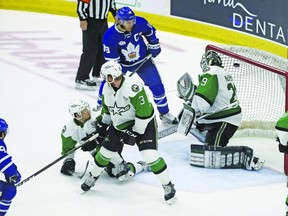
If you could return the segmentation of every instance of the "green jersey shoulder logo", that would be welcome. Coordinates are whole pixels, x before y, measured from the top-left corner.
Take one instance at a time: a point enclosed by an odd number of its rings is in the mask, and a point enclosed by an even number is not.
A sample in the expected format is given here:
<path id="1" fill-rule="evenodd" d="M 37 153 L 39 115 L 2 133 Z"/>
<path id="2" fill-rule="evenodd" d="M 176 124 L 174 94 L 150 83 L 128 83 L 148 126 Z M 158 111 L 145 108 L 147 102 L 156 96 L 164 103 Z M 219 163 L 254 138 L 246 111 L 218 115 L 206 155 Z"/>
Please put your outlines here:
<path id="1" fill-rule="evenodd" d="M 138 85 L 134 84 L 133 84 L 131 88 L 133 92 L 138 92 L 140 89 Z"/>

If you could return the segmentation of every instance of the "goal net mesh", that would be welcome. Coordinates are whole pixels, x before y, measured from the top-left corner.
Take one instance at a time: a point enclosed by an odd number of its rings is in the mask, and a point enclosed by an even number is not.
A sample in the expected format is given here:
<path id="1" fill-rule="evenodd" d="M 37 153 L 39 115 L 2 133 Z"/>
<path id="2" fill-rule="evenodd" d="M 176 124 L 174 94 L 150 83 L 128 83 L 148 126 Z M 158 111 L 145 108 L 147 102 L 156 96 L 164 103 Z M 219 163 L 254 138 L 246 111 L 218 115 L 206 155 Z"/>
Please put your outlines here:
<path id="1" fill-rule="evenodd" d="M 238 98 L 243 112 L 243 117 L 238 131 L 236 135 L 276 136 L 274 127 L 277 121 L 287 109 L 287 90 L 286 88 L 287 82 L 288 60 L 267 52 L 252 48 L 244 47 L 240 46 L 208 45 L 205 50 L 212 50 L 218 53 L 221 57 L 224 68 L 232 75 L 237 91 Z"/>

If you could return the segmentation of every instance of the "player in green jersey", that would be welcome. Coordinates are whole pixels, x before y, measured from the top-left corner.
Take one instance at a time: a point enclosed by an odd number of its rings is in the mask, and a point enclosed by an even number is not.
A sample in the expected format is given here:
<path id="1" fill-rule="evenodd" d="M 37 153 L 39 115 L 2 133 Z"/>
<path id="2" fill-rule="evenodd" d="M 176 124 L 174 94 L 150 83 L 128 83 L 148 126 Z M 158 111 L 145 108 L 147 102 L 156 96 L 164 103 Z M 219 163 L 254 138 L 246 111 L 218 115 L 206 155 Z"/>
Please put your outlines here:
<path id="1" fill-rule="evenodd" d="M 61 136 L 62 140 L 62 155 L 65 155 L 75 147 L 77 143 L 81 144 L 82 143 L 97 132 L 96 129 L 98 113 L 90 111 L 90 106 L 86 101 L 78 99 L 73 99 L 69 104 L 69 112 L 73 118 L 65 124 L 62 130 Z M 135 174 L 140 172 L 146 169 L 147 165 L 143 161 L 134 164 L 130 162 L 125 162 L 121 155 L 122 148 L 118 150 L 118 151 L 108 165 L 106 171 L 111 177 L 115 177 L 122 181 L 126 180 L 130 178 Z M 71 176 L 75 171 L 76 163 L 74 159 L 75 151 L 67 156 L 64 161 L 60 171 L 62 174 Z M 96 140 L 89 142 L 80 148 L 85 152 L 89 152 L 93 158 L 99 150 L 101 145 L 99 143 L 103 138 L 100 137 Z"/>
<path id="2" fill-rule="evenodd" d="M 275 128 L 276 128 L 277 136 L 277 140 L 279 143 L 278 148 L 279 146 L 279 151 L 285 154 L 284 159 L 284 171 L 287 177 L 288 175 L 288 112 L 286 112 L 277 122 Z M 286 216 L 288 216 L 288 196 L 287 194 L 286 201 Z M 287 188 L 288 186 L 288 176 L 287 178 Z"/>
<path id="3" fill-rule="evenodd" d="M 238 101 L 236 88 L 231 74 L 223 67 L 221 58 L 216 52 L 209 50 L 202 57 L 200 64 L 202 72 L 199 76 L 199 83 L 196 90 L 191 77 L 188 75 L 182 76 L 178 82 L 178 91 L 180 96 L 185 100 L 183 113 L 179 124 L 178 131 L 182 132 L 186 135 L 190 132 L 200 140 L 205 145 L 191 145 L 190 164 L 196 166 L 212 168 L 242 168 L 250 170 L 260 170 L 264 161 L 254 156 L 253 149 L 245 146 L 226 147 L 229 141 L 235 133 L 239 126 L 242 118 L 241 108 Z M 201 155 L 201 162 L 196 158 Z M 192 128 L 193 123 L 197 126 Z M 182 94 L 183 92 L 188 94 Z M 187 91 L 182 91 L 187 89 Z"/>
<path id="4" fill-rule="evenodd" d="M 99 135 L 102 136 L 101 130 L 108 128 L 101 148 L 95 157 L 95 165 L 91 172 L 91 176 L 83 183 L 81 187 L 84 191 L 88 191 L 93 186 L 103 170 L 106 167 L 110 160 L 114 158 L 118 150 L 122 148 L 124 144 L 133 145 L 137 145 L 140 152 L 145 161 L 162 184 L 164 189 L 164 199 L 170 204 L 176 201 L 175 195 L 176 191 L 170 180 L 167 165 L 164 160 L 159 154 L 157 148 L 157 127 L 154 110 L 153 106 L 149 100 L 145 91 L 143 83 L 140 79 L 135 76 L 124 76 L 120 64 L 114 61 L 108 61 L 101 67 L 101 72 L 106 81 L 103 89 L 102 104 L 102 110 L 103 116 L 98 128 Z"/>

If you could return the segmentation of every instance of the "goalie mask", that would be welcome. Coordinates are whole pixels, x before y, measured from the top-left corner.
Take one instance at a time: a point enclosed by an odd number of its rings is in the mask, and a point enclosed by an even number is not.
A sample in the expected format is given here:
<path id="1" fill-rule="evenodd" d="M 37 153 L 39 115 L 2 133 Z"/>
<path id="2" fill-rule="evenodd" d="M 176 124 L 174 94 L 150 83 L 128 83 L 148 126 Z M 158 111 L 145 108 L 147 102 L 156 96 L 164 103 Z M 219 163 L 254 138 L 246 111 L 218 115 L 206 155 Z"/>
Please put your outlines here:
<path id="1" fill-rule="evenodd" d="M 222 61 L 220 57 L 216 52 L 210 50 L 208 51 L 202 56 L 202 61 L 201 59 L 200 65 L 204 73 L 205 72 L 209 70 L 209 66 L 217 66 L 222 67 Z"/>
<path id="2" fill-rule="evenodd" d="M 89 110 L 90 110 L 90 107 L 88 103 L 82 100 L 78 99 L 73 99 L 69 104 L 69 112 L 72 116 L 74 118 L 78 120 L 82 119 L 82 111 L 86 109 Z"/>
<path id="3" fill-rule="evenodd" d="M 104 63 L 101 68 L 101 73 L 103 77 L 109 85 L 110 84 L 114 82 L 114 80 L 115 80 L 121 77 L 122 77 L 122 68 L 120 64 L 118 62 L 114 61 L 109 61 L 105 63 Z"/>

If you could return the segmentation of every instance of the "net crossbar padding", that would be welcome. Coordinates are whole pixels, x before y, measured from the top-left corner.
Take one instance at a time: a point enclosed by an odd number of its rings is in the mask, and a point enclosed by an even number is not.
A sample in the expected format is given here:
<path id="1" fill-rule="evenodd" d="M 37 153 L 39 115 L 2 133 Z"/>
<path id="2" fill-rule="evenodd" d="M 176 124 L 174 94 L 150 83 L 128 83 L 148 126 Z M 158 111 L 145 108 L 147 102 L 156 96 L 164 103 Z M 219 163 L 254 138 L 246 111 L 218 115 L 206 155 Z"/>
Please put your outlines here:
<path id="1" fill-rule="evenodd" d="M 275 125 L 278 120 L 288 108 L 288 102 L 287 98 L 288 94 L 288 88 L 285 87 L 288 85 L 288 60 L 270 53 L 257 49 L 239 46 L 207 45 L 206 50 L 212 50 L 218 53 L 222 60 L 223 66 L 232 75 L 237 91 L 238 97 L 243 114 L 241 124 L 237 133 L 238 135 L 245 134 L 249 134 L 269 136 L 275 136 Z"/>

